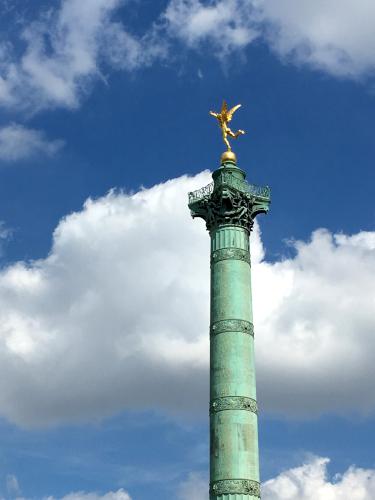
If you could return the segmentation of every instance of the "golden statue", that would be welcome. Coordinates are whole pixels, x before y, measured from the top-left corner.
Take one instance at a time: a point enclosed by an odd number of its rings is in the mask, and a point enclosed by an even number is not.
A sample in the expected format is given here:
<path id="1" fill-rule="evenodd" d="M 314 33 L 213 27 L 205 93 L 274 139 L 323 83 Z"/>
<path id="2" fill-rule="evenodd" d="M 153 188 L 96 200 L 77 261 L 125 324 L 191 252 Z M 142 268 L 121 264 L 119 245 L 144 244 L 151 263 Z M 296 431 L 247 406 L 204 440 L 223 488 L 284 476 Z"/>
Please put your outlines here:
<path id="1" fill-rule="evenodd" d="M 236 132 L 234 132 L 228 127 L 228 123 L 232 120 L 233 115 L 237 109 L 241 108 L 241 103 L 228 110 L 227 104 L 224 99 L 222 106 L 221 111 L 222 112 L 218 113 L 211 111 L 208 113 L 213 116 L 218 120 L 222 133 L 223 140 L 227 147 L 227 151 L 231 153 L 231 146 L 228 140 L 228 136 L 236 138 L 240 135 L 245 134 L 245 131 L 240 129 Z"/>

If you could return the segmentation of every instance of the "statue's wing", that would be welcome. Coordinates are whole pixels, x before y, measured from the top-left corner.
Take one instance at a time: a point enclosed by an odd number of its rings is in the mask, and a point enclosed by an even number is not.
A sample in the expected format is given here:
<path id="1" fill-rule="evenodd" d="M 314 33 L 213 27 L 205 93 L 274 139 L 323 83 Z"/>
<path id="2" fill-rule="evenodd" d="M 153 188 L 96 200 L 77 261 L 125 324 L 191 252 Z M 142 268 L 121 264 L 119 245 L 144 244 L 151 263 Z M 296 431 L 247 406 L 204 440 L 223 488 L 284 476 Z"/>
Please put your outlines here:
<path id="1" fill-rule="evenodd" d="M 239 104 L 235 106 L 228 111 L 227 114 L 228 121 L 231 121 L 232 118 L 234 113 L 235 113 L 235 111 L 241 107 L 241 104 Z"/>
<path id="2" fill-rule="evenodd" d="M 227 104 L 225 100 L 223 100 L 223 102 L 221 110 L 221 114 L 223 114 L 223 115 L 227 113 Z"/>

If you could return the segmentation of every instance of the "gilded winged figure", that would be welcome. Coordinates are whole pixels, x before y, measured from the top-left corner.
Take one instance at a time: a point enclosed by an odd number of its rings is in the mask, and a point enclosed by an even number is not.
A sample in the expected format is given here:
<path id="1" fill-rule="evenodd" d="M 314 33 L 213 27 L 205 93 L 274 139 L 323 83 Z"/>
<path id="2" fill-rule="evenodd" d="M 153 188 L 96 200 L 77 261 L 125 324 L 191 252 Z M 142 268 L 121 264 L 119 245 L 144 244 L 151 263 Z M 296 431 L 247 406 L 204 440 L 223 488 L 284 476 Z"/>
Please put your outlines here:
<path id="1" fill-rule="evenodd" d="M 228 127 L 228 123 L 232 120 L 233 115 L 237 109 L 241 108 L 241 104 L 236 105 L 229 110 L 228 109 L 226 101 L 224 100 L 222 105 L 221 112 L 217 113 L 212 111 L 208 112 L 217 119 L 219 123 L 222 133 L 223 140 L 227 147 L 227 151 L 231 151 L 231 146 L 228 139 L 228 136 L 236 138 L 240 135 L 245 134 L 245 131 L 240 129 L 236 132 L 234 132 Z"/>

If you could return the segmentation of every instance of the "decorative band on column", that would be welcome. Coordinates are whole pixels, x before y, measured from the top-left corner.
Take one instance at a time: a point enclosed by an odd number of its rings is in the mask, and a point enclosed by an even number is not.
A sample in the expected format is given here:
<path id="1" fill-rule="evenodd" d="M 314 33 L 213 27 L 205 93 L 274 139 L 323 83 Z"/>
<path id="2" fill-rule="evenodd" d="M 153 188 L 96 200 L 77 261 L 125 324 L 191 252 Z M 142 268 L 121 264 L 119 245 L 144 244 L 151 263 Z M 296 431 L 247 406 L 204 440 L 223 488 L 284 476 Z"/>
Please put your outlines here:
<path id="1" fill-rule="evenodd" d="M 220 320 L 212 323 L 210 327 L 210 331 L 211 335 L 216 335 L 221 333 L 230 332 L 242 332 L 254 336 L 254 327 L 252 323 L 248 321 L 244 320 L 234 319 L 229 319 L 225 320 Z"/>
<path id="2" fill-rule="evenodd" d="M 224 480 L 220 480 L 216 481 L 210 483 L 210 493 L 217 496 L 222 495 L 232 495 L 236 494 L 243 495 L 250 495 L 255 496 L 260 498 L 260 483 L 256 481 L 244 479 L 228 479 Z"/>
<path id="3" fill-rule="evenodd" d="M 249 411 L 256 414 L 258 413 L 258 408 L 256 400 L 247 397 L 237 396 L 225 396 L 227 397 L 216 398 L 210 402 L 210 414 L 219 412 L 225 410 L 244 410 Z"/>
<path id="4" fill-rule="evenodd" d="M 246 262 L 250 264 L 250 253 L 248 250 L 244 250 L 239 248 L 223 248 L 214 251 L 211 255 L 211 265 L 222 260 L 240 260 Z"/>

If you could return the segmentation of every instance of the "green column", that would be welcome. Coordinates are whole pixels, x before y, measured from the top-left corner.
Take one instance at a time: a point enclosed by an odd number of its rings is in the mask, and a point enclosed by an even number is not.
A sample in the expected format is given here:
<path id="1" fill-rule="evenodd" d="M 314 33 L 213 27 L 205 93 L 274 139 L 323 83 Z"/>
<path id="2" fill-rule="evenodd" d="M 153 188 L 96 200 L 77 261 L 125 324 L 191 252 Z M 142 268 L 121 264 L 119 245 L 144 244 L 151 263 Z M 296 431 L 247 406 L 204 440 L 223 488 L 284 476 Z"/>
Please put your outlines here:
<path id="1" fill-rule="evenodd" d="M 213 174 L 214 183 L 188 195 L 192 216 L 204 218 L 211 237 L 211 312 L 210 335 L 210 500 L 259 500 L 260 494 L 256 389 L 254 357 L 254 335 L 251 293 L 251 273 L 249 237 L 255 216 L 259 213 L 267 213 L 270 201 L 270 189 L 254 187 L 245 181 L 245 172 L 238 168 L 234 162 L 226 161 Z"/>

